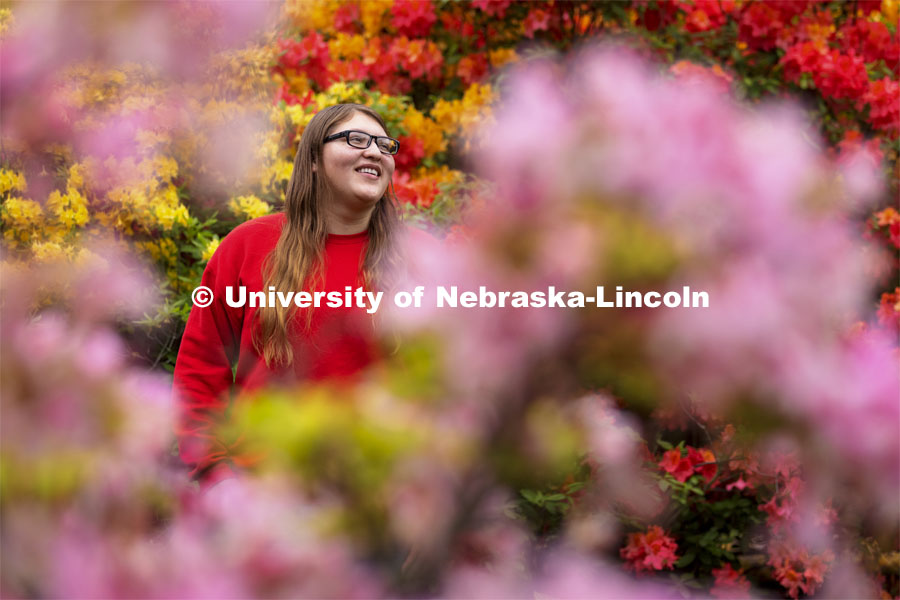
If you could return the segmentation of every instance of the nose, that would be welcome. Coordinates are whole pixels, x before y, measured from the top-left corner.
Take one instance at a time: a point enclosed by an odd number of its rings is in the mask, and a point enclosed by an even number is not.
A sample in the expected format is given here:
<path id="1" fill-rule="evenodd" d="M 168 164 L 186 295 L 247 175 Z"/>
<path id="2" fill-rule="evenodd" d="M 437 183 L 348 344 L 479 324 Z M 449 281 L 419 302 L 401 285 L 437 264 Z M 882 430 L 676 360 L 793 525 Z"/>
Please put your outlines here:
<path id="1" fill-rule="evenodd" d="M 363 149 L 363 156 L 366 156 L 368 158 L 381 160 L 382 155 L 376 144 L 374 138 L 370 144 L 367 148 Z"/>

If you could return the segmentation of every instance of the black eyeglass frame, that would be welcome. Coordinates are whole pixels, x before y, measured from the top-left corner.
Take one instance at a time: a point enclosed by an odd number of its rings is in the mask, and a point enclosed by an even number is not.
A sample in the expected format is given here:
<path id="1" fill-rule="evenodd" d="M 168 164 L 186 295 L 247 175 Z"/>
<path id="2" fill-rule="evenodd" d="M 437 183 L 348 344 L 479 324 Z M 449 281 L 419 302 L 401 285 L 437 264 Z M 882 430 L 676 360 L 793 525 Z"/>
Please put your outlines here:
<path id="1" fill-rule="evenodd" d="M 371 144 L 374 139 L 376 142 L 376 146 L 382 154 L 396 155 L 399 151 L 400 147 L 400 142 L 393 138 L 386 136 L 375 136 L 359 130 L 345 130 L 325 137 L 323 143 L 327 143 L 341 138 L 345 138 L 348 145 L 355 148 L 362 149 L 367 149 Z M 364 135 L 368 137 L 368 143 L 364 146 L 357 146 L 350 143 L 350 134 L 353 133 Z M 395 148 L 394 152 L 384 152 L 378 144 L 379 139 L 390 140 L 395 143 Z"/>

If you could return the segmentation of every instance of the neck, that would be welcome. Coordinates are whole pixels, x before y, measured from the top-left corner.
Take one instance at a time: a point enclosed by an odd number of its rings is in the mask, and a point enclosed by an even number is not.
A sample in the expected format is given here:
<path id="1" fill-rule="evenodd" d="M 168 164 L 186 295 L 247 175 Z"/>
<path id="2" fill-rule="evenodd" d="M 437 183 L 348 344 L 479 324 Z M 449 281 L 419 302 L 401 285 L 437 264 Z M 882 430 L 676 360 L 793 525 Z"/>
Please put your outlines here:
<path id="1" fill-rule="evenodd" d="M 340 235 L 350 235 L 363 232 L 367 229 L 375 206 L 359 211 L 354 211 L 344 207 L 329 207 L 326 214 L 326 224 L 328 233 Z"/>

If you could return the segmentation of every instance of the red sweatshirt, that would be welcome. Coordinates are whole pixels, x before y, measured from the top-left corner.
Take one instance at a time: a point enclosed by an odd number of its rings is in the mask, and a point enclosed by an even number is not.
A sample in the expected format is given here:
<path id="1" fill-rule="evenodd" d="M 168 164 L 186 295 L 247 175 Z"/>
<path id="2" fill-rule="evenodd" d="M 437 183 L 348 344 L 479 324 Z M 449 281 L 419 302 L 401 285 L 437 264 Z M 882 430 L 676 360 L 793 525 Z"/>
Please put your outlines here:
<path id="1" fill-rule="evenodd" d="M 179 415 L 178 435 L 181 459 L 194 469 L 192 474 L 211 484 L 229 474 L 230 447 L 213 436 L 214 426 L 223 418 L 233 389 L 245 392 L 265 385 L 331 378 L 345 378 L 359 372 L 376 356 L 371 319 L 364 308 L 353 307 L 331 308 L 324 305 L 314 309 L 309 332 L 302 331 L 305 320 L 301 311 L 292 322 L 293 366 L 271 370 L 253 346 L 251 331 L 257 329 L 256 308 L 234 308 L 226 304 L 226 285 L 235 288 L 232 298 L 238 299 L 237 286 L 245 286 L 248 299 L 251 291 L 263 291 L 262 264 L 279 239 L 286 217 L 281 213 L 251 220 L 237 227 L 224 238 L 205 269 L 201 283 L 212 290 L 215 299 L 209 307 L 192 307 L 181 343 L 174 373 L 174 387 Z M 368 242 L 368 232 L 353 235 L 328 235 L 325 249 L 325 279 L 323 292 L 361 286 L 360 267 Z M 233 378 L 232 365 L 235 361 L 237 365 Z"/>

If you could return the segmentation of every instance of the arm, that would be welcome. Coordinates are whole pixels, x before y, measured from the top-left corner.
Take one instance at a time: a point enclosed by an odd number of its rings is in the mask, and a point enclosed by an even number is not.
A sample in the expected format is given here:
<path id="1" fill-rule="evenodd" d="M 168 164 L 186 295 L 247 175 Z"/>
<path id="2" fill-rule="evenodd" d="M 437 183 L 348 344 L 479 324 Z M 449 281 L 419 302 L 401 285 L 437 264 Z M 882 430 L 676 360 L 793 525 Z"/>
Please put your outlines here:
<path id="1" fill-rule="evenodd" d="M 242 313 L 240 309 L 229 308 L 225 303 L 225 287 L 240 285 L 238 267 L 231 258 L 230 245 L 224 241 L 208 263 L 200 284 L 211 289 L 214 295 L 214 302 L 206 308 L 195 306 L 191 310 L 178 353 L 174 374 L 174 390 L 177 413 L 176 431 L 181 459 L 192 469 L 191 475 L 210 485 L 231 474 L 228 460 L 231 449 L 227 443 L 216 438 L 215 429 L 227 410 L 233 383 L 232 365 L 237 359 L 240 337 Z"/>

